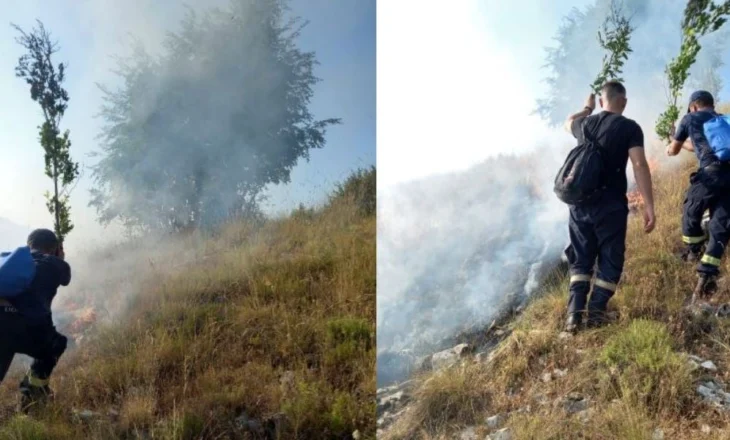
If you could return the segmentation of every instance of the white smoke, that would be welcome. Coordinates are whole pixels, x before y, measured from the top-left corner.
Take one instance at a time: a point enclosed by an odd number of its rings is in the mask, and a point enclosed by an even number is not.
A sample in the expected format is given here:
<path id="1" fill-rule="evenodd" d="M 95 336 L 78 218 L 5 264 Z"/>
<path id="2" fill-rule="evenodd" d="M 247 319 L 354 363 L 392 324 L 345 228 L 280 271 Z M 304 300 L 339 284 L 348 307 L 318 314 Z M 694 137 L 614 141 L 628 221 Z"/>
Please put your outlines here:
<path id="1" fill-rule="evenodd" d="M 556 128 L 553 138 L 531 149 L 521 141 L 522 132 L 512 133 L 515 145 L 504 146 L 510 151 L 535 151 L 526 157 L 496 157 L 462 172 L 428 177 L 408 183 L 379 188 L 378 202 L 377 331 L 379 356 L 378 377 L 398 377 L 394 370 L 402 367 L 383 358 L 397 352 L 415 352 L 422 355 L 439 348 L 438 343 L 462 331 L 486 325 L 512 300 L 524 300 L 538 288 L 545 269 L 558 262 L 568 239 L 568 209 L 552 193 L 553 180 L 568 150 L 576 144 L 572 137 Z M 625 65 L 623 77 L 629 100 L 626 116 L 635 120 L 642 126 L 649 157 L 663 152 L 654 132 L 655 120 L 668 104 L 663 83 L 665 65 L 679 50 L 681 34 L 680 25 L 686 1 L 654 1 L 625 1 L 636 28 L 631 40 L 633 52 Z M 555 84 L 567 93 L 554 106 L 563 117 L 582 108 L 590 84 L 598 71 L 603 54 L 596 40 L 596 33 L 608 10 L 608 0 L 596 0 L 596 10 L 586 12 L 587 26 L 569 38 L 572 47 L 567 51 L 565 73 Z M 704 74 L 711 64 L 711 49 L 705 49 L 694 68 L 686 89 L 704 85 Z M 533 123 L 527 116 L 505 111 L 502 120 L 489 119 L 485 124 L 484 133 L 515 125 L 515 119 L 523 118 L 526 124 Z M 716 47 L 725 34 L 721 31 L 700 41 L 708 48 Z M 526 133 L 546 129 L 525 126 Z M 448 145 L 433 146 L 448 150 Z M 686 104 L 680 97 L 680 107 Z"/>

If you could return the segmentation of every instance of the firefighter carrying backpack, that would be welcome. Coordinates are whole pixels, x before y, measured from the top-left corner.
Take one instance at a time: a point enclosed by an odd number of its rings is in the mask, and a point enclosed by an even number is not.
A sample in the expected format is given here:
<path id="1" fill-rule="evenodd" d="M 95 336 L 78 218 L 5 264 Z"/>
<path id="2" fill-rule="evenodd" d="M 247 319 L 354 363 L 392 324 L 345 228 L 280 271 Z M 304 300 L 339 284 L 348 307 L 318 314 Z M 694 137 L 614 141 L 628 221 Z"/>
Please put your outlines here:
<path id="1" fill-rule="evenodd" d="M 720 162 L 725 162 L 730 161 L 730 116 L 726 115 L 716 115 L 716 116 L 704 123 L 703 128 L 705 136 L 711 149 Z"/>
<path id="2" fill-rule="evenodd" d="M 606 151 L 596 138 L 595 133 L 589 135 L 586 128 L 586 119 L 584 119 L 581 128 L 583 136 L 582 142 L 570 151 L 563 165 L 556 176 L 554 184 L 554 191 L 560 200 L 569 205 L 580 205 L 592 202 L 598 198 L 606 187 L 604 181 L 606 173 Z M 596 133 L 603 121 L 599 120 L 596 126 Z"/>
<path id="3" fill-rule="evenodd" d="M 36 266 L 29 247 L 21 247 L 11 252 L 4 252 L 0 254 L 0 298 L 12 298 L 24 292 L 29 289 L 36 272 Z"/>

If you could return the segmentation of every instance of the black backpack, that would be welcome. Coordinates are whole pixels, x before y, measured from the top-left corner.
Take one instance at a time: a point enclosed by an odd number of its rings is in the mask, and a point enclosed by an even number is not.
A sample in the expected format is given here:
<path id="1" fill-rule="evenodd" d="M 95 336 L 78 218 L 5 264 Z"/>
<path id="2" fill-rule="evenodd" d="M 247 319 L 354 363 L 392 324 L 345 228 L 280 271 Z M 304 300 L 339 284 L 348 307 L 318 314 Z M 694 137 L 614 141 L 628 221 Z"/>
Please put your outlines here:
<path id="1" fill-rule="evenodd" d="M 606 187 L 605 181 L 606 173 L 607 152 L 596 138 L 595 133 L 589 136 L 586 127 L 587 118 L 582 124 L 583 141 L 570 152 L 555 178 L 554 191 L 560 200 L 569 205 L 583 205 L 596 200 Z M 596 132 L 604 121 L 600 119 L 596 125 Z"/>

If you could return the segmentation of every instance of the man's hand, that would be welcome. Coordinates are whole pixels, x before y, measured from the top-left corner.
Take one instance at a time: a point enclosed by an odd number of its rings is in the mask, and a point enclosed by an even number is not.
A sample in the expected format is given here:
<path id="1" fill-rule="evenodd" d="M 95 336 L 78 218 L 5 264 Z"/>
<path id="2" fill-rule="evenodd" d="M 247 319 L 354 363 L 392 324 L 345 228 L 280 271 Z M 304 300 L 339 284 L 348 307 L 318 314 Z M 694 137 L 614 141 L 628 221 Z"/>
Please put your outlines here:
<path id="1" fill-rule="evenodd" d="M 573 121 L 578 118 L 587 117 L 592 113 L 595 108 L 595 97 L 594 93 L 591 93 L 585 102 L 585 107 L 580 111 L 569 116 L 564 123 L 563 126 L 566 132 L 573 134 L 571 129 Z"/>
<path id="2" fill-rule="evenodd" d="M 656 220 L 653 206 L 647 205 L 645 204 L 643 216 L 644 218 L 644 229 L 646 233 L 650 233 L 654 230 Z"/>
<path id="3" fill-rule="evenodd" d="M 586 100 L 585 106 L 591 109 L 592 111 L 595 110 L 596 104 L 595 95 L 594 93 L 590 93 L 590 94 Z"/>

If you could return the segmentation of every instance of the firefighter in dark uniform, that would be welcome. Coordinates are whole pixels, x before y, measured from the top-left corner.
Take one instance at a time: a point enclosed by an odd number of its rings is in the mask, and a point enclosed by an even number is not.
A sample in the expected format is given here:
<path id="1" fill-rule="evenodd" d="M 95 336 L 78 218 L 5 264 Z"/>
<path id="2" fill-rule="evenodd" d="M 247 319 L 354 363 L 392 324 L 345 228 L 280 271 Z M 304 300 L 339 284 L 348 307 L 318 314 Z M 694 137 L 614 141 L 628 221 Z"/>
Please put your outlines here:
<path id="1" fill-rule="evenodd" d="M 620 82 L 610 81 L 602 87 L 600 101 L 603 111 L 595 115 L 591 115 L 595 107 L 595 96 L 591 93 L 583 110 L 568 117 L 564 126 L 578 141 L 582 141 L 582 125 L 605 150 L 605 167 L 604 188 L 599 198 L 589 205 L 571 206 L 569 222 L 570 244 L 565 252 L 570 266 L 570 292 L 565 330 L 571 332 L 578 330 L 583 324 L 583 313 L 587 307 L 589 328 L 605 323 L 608 302 L 614 294 L 621 277 L 624 265 L 625 243 L 629 210 L 628 206 L 626 168 L 630 157 L 632 163 L 635 179 L 644 200 L 644 213 L 645 229 L 647 233 L 653 230 L 655 222 L 654 206 L 650 171 L 644 152 L 643 132 L 636 122 L 622 115 L 627 103 L 626 90 Z M 591 284 L 596 266 L 597 270 L 591 294 Z"/>
<path id="2" fill-rule="evenodd" d="M 690 175 L 690 183 L 683 205 L 682 229 L 684 248 L 680 256 L 684 261 L 697 262 L 698 281 L 692 295 L 692 301 L 710 296 L 717 290 L 717 278 L 722 257 L 730 236 L 730 165 L 719 162 L 709 145 L 703 131 L 703 124 L 717 115 L 712 94 L 701 89 L 690 96 L 687 113 L 680 122 L 667 149 L 668 156 L 676 156 L 683 148 L 696 154 L 699 169 Z M 702 228 L 703 215 L 708 209 L 710 213 L 710 220 L 707 226 L 708 235 Z"/>
<path id="3" fill-rule="evenodd" d="M 25 412 L 33 405 L 52 396 L 52 392 L 49 386 L 49 378 L 67 347 L 67 338 L 58 332 L 54 326 L 51 311 L 51 304 L 60 286 L 68 286 L 71 280 L 71 267 L 65 260 L 63 248 L 54 232 L 47 229 L 37 229 L 29 235 L 27 243 L 30 248 L 36 267 L 36 273 L 29 290 L 15 297 L 0 301 L 0 365 L 0 383 L 4 378 L 15 354 L 22 353 L 34 358 L 32 365 L 20 384 L 20 409 Z"/>

